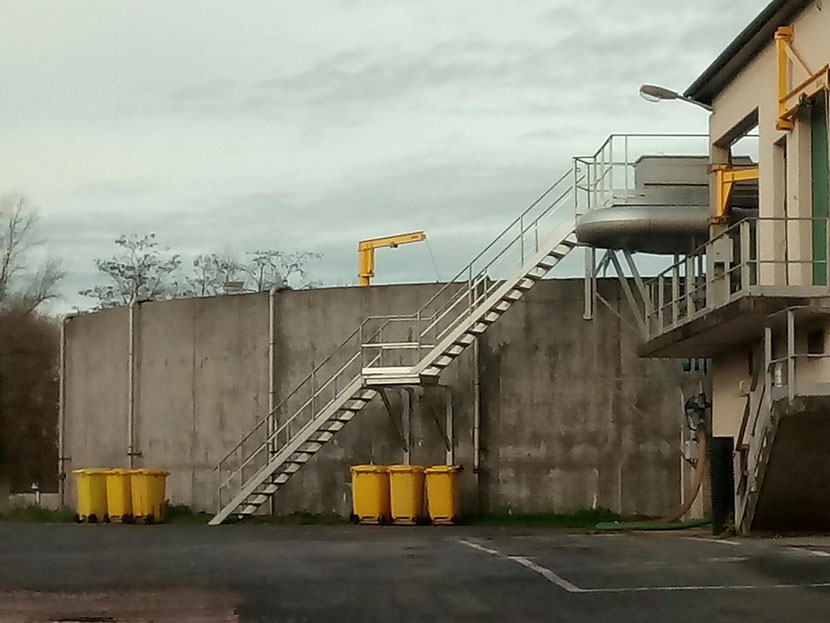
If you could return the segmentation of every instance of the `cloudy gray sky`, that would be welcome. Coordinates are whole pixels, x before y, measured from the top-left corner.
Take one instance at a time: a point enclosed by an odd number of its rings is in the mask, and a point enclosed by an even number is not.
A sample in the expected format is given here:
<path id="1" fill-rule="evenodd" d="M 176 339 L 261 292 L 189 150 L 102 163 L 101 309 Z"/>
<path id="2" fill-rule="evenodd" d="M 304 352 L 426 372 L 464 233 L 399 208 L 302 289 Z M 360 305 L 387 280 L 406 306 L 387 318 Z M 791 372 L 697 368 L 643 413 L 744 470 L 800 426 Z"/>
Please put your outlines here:
<path id="1" fill-rule="evenodd" d="M 41 209 L 41 230 L 51 254 L 63 259 L 67 273 L 64 307 L 86 304 L 76 293 L 96 280 L 92 259 L 111 253 L 117 234 L 157 232 L 163 244 L 186 253 L 265 248 L 314 250 L 326 255 L 311 268 L 315 277 L 328 284 L 356 282 L 356 242 L 362 238 L 424 228 L 430 241 L 379 254 L 377 283 L 434 280 L 437 274 L 428 256 L 432 249 L 441 277 L 449 277 L 567 167 L 570 155 L 593 151 L 610 132 L 706 132 L 706 113 L 688 105 L 645 103 L 636 92 L 643 81 L 684 89 L 765 4 L 766 0 L 680 2 L 675 0 L 524 0 L 515 3 L 486 0 L 331 0 L 222 2 L 218 1 L 0 0 L 0 191 L 24 191 Z"/>

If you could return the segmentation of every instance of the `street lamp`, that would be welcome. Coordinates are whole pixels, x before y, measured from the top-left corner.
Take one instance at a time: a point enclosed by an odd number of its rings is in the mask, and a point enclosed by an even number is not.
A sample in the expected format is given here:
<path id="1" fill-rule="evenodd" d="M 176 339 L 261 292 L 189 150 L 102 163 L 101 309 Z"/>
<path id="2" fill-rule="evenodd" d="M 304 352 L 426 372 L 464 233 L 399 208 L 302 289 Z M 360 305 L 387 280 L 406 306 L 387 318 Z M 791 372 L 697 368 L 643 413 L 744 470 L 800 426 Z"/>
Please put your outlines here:
<path id="1" fill-rule="evenodd" d="M 641 86 L 639 90 L 640 95 L 645 99 L 650 102 L 656 103 L 661 101 L 670 100 L 681 100 L 698 106 L 710 112 L 714 111 L 712 107 L 703 103 L 666 88 L 654 85 L 650 85 L 646 84 Z"/>

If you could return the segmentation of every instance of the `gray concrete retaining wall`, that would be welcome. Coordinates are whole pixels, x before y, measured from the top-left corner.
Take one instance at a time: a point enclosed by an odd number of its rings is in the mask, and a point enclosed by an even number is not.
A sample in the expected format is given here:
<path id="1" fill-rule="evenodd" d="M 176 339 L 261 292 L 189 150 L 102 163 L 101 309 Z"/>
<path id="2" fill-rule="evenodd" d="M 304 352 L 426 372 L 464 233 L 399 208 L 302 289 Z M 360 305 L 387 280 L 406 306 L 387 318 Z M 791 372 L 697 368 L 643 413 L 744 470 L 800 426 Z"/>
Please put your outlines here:
<path id="1" fill-rule="evenodd" d="M 582 280 L 551 280 L 541 282 L 480 338 L 478 361 L 470 347 L 440 378 L 452 394 L 456 461 L 466 466 L 462 478 L 464 512 L 560 512 L 599 505 L 627 513 L 660 514 L 680 498 L 680 425 L 678 387 L 695 388 L 700 376 L 682 372 L 679 361 L 641 360 L 636 354 L 637 335 L 611 311 L 600 307 L 594 321 L 582 320 Z M 267 413 L 269 388 L 269 302 L 267 293 L 144 303 L 136 308 L 135 355 L 135 465 L 170 469 L 169 500 L 199 509 L 216 510 L 216 463 Z M 67 468 L 127 465 L 128 310 L 114 309 L 70 318 L 66 328 L 66 456 L 71 458 Z M 278 402 L 369 314 L 409 313 L 424 303 L 439 288 L 438 284 L 277 292 L 274 307 L 274 398 Z M 404 456 L 383 402 L 377 398 L 278 492 L 274 508 L 279 514 L 297 511 L 348 513 L 350 508 L 349 465 L 360 463 L 398 463 Z M 444 464 L 446 449 L 435 418 L 443 421 L 445 390 L 426 387 L 419 412 L 412 416 L 412 463 Z M 480 376 L 481 470 L 473 472 L 474 371 Z M 600 280 L 601 292 L 624 318 L 628 315 L 617 282 Z M 74 499 L 73 478 L 68 479 L 67 501 Z M 395 408 L 400 402 L 398 390 L 389 393 Z"/>

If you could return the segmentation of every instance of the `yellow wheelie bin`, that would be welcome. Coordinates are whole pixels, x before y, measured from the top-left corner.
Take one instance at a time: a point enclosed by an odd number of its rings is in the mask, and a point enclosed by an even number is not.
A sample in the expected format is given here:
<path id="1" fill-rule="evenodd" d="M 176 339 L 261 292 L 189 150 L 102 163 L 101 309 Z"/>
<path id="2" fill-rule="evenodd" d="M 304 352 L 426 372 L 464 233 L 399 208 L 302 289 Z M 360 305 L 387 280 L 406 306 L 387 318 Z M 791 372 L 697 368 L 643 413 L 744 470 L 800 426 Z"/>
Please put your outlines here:
<path id="1" fill-rule="evenodd" d="M 131 523 L 133 519 L 131 493 L 131 470 L 123 469 L 112 469 L 106 471 L 105 475 L 106 481 L 107 505 L 109 521 L 119 523 Z"/>
<path id="2" fill-rule="evenodd" d="M 389 473 L 387 467 L 376 465 L 357 465 L 350 468 L 352 479 L 353 518 L 363 524 L 381 524 L 388 523 L 390 514 Z"/>
<path id="3" fill-rule="evenodd" d="M 431 466 L 425 470 L 426 476 L 427 501 L 429 516 L 433 524 L 444 525 L 451 525 L 457 522 L 460 516 L 460 502 L 458 476 L 461 470 L 460 466 L 443 465 Z"/>
<path id="4" fill-rule="evenodd" d="M 106 520 L 107 512 L 106 469 L 94 468 L 72 470 L 76 481 L 77 497 L 76 511 L 78 520 L 93 523 Z"/>
<path id="5" fill-rule="evenodd" d="M 166 504 L 165 499 L 167 471 L 155 469 L 133 469 L 131 473 L 132 510 L 135 520 L 146 524 L 161 523 L 165 521 L 166 515 Z"/>
<path id="6" fill-rule="evenodd" d="M 423 517 L 425 467 L 415 465 L 392 465 L 388 467 L 390 487 L 390 503 L 392 523 L 399 525 L 416 525 Z"/>

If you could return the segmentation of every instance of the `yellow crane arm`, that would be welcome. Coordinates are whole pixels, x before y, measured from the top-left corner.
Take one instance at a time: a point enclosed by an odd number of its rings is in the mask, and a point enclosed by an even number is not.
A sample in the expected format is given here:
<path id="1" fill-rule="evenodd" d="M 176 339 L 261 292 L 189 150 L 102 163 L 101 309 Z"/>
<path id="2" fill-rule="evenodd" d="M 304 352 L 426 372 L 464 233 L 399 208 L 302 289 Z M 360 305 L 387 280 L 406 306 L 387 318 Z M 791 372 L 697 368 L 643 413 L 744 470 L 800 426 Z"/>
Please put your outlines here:
<path id="1" fill-rule="evenodd" d="M 395 248 L 400 245 L 422 241 L 426 239 L 426 234 L 422 231 L 408 233 L 371 239 L 360 241 L 358 246 L 359 280 L 359 286 L 367 286 L 371 284 L 371 278 L 374 277 L 374 253 L 375 249 L 385 247 Z"/>

